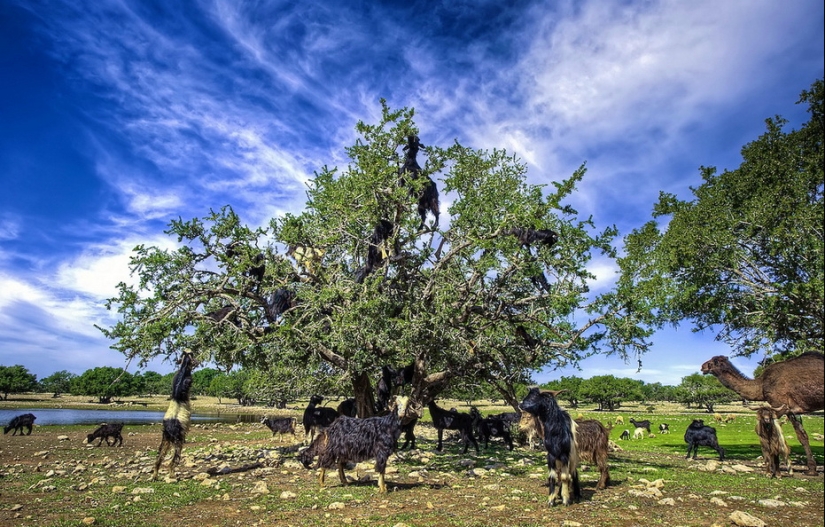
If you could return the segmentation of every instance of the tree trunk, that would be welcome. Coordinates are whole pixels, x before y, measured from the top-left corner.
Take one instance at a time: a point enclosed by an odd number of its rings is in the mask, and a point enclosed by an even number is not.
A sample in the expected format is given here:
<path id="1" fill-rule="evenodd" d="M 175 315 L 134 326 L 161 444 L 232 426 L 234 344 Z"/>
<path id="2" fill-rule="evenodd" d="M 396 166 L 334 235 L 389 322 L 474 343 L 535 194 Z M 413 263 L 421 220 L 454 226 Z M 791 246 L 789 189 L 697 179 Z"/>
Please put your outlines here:
<path id="1" fill-rule="evenodd" d="M 375 415 L 375 405 L 374 390 L 369 375 L 365 371 L 353 376 L 352 383 L 355 401 L 356 401 L 356 411 L 359 418 L 366 418 Z"/>

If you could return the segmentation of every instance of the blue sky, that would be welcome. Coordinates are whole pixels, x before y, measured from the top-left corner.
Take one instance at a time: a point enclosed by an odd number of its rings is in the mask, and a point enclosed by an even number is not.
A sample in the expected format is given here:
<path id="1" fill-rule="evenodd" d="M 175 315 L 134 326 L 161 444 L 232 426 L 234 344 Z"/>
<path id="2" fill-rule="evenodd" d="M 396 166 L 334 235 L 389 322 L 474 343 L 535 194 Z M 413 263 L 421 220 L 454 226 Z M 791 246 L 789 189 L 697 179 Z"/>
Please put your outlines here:
<path id="1" fill-rule="evenodd" d="M 797 127 L 807 116 L 796 103 L 799 93 L 824 73 L 822 1 L 561 1 L 340 2 L 142 1 L 121 0 L 71 1 L 3 0 L 0 11 L 0 365 L 22 364 L 40 378 L 64 369 L 78 374 L 97 365 L 124 366 L 124 360 L 94 326 L 115 322 L 103 304 L 129 276 L 126 262 L 138 243 L 172 246 L 163 232 L 170 219 L 200 217 L 229 203 L 250 226 L 266 225 L 269 218 L 304 208 L 306 182 L 322 165 L 345 166 L 344 147 L 353 144 L 356 121 L 377 122 L 382 97 L 394 108 L 414 107 L 422 143 L 447 146 L 455 140 L 476 149 L 506 148 L 528 164 L 530 182 L 540 184 L 567 177 L 585 160 L 589 171 L 572 204 L 602 227 L 615 224 L 623 235 L 647 220 L 660 189 L 690 198 L 689 187 L 700 185 L 699 165 L 738 168 L 741 147 L 764 132 L 764 119 L 780 114 Z M 710 333 L 692 334 L 688 324 L 658 333 L 639 373 L 634 363 L 599 356 L 584 361 L 581 369 L 539 374 L 539 382 L 565 375 L 617 375 L 674 385 L 712 356 L 731 351 Z M 615 274 L 610 262 L 594 259 L 595 289 L 608 287 Z M 759 357 L 733 361 L 750 374 Z M 156 361 L 150 368 L 165 374 L 171 365 Z M 451 197 L 442 196 L 443 212 Z"/>

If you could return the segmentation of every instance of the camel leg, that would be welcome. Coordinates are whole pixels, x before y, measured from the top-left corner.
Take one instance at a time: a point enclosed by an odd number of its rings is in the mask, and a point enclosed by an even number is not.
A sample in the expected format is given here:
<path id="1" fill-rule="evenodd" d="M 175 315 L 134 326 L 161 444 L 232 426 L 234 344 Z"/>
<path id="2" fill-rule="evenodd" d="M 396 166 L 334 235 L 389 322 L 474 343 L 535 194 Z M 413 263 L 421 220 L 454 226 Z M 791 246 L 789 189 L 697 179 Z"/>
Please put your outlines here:
<path id="1" fill-rule="evenodd" d="M 790 420 L 796 433 L 798 439 L 803 446 L 807 457 L 807 467 L 806 475 L 816 475 L 816 463 L 809 442 L 808 436 L 803 427 L 801 415 L 792 414 L 788 414 Z"/>

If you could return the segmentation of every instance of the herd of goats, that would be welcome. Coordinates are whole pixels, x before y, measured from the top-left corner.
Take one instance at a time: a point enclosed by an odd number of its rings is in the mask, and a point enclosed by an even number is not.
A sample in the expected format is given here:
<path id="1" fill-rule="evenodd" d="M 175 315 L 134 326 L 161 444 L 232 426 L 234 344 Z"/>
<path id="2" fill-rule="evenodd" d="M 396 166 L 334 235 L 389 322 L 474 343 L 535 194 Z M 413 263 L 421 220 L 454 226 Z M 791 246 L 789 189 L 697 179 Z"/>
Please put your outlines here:
<path id="1" fill-rule="evenodd" d="M 558 405 L 556 398 L 560 391 L 531 389 L 519 406 L 520 412 L 509 412 L 483 417 L 475 407 L 469 413 L 443 409 L 432 400 L 428 405 L 433 424 L 438 434 L 437 450 L 441 452 L 444 429 L 459 432 L 466 453 L 470 445 L 479 453 L 477 434 L 487 448 L 490 438 L 501 437 L 509 450 L 513 449 L 511 427 L 518 423 L 532 445 L 535 437 L 545 447 L 549 476 L 549 503 L 554 506 L 559 499 L 565 506 L 582 498 L 577 468 L 580 460 L 596 465 L 601 473 L 595 489 L 605 489 L 610 480 L 607 459 L 610 445 L 608 428 L 596 419 L 573 418 Z M 389 456 L 399 450 L 398 443 L 403 433 L 406 441 L 400 448 L 415 447 L 414 427 L 419 417 L 407 413 L 407 397 L 392 395 L 393 387 L 403 385 L 404 371 L 386 367 L 378 384 L 379 415 L 360 419 L 354 415 L 354 399 L 347 399 L 336 409 L 320 406 L 324 397 L 313 395 L 303 415 L 303 425 L 308 446 L 298 452 L 297 459 L 309 470 L 317 457 L 319 485 L 324 486 L 326 470 L 336 467 L 342 484 L 348 484 L 343 470 L 349 464 L 374 459 L 379 491 L 386 492 L 385 471 Z M 196 364 L 191 353 L 183 353 L 173 381 L 170 403 L 162 422 L 162 437 L 151 479 L 156 480 L 162 463 L 170 449 L 174 448 L 169 467 L 170 477 L 179 461 L 191 418 L 190 390 L 192 382 L 192 369 Z M 782 434 L 780 418 L 783 414 L 795 418 L 784 409 L 767 406 L 756 407 L 756 430 L 770 477 L 779 477 L 781 457 L 791 475 L 790 450 Z M 695 418 L 685 431 L 684 439 L 688 446 L 687 457 L 696 458 L 698 446 L 712 447 L 723 461 L 726 452 L 718 443 L 716 429 Z M 105 439 L 107 445 L 122 445 L 122 424 L 104 424 L 86 437 L 89 444 L 97 438 L 99 447 Z M 274 433 L 295 435 L 296 417 L 265 418 L 261 421 Z M 4 435 L 10 431 L 31 434 L 35 416 L 29 413 L 17 416 L 4 428 Z M 651 421 L 631 419 L 637 437 L 650 433 Z M 669 433 L 669 424 L 659 424 L 659 433 Z M 398 377 L 402 382 L 397 383 L 387 375 L 391 372 Z M 629 439 L 630 431 L 625 429 L 621 439 Z M 623 423 L 623 418 L 617 416 L 617 423 Z"/>

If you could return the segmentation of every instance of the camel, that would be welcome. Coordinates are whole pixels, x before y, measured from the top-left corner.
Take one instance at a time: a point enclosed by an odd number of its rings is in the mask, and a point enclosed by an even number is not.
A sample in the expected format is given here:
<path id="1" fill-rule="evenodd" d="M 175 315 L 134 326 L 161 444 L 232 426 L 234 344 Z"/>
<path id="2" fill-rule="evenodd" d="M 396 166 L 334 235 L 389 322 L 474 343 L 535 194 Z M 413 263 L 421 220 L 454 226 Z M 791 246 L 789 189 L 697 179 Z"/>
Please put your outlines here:
<path id="1" fill-rule="evenodd" d="M 801 414 L 808 414 L 825 409 L 825 357 L 822 353 L 808 352 L 785 361 L 771 364 L 765 368 L 761 376 L 754 379 L 749 379 L 736 369 L 725 356 L 716 356 L 704 363 L 701 368 L 702 374 L 714 374 L 723 385 L 739 394 L 743 399 L 754 401 L 765 401 L 780 415 L 787 414 L 794 428 L 798 439 L 804 448 L 807 458 L 807 475 L 816 475 L 816 462 L 810 447 L 808 436 L 803 427 Z"/>

